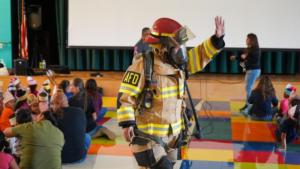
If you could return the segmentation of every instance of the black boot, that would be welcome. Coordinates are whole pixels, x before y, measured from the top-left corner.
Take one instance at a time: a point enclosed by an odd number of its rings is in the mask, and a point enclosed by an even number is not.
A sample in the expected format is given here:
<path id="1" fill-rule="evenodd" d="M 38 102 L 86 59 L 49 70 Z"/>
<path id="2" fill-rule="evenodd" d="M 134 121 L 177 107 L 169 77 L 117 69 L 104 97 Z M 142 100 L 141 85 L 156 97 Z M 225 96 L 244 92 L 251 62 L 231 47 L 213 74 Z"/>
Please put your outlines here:
<path id="1" fill-rule="evenodd" d="M 163 156 L 156 165 L 150 168 L 151 169 L 173 169 L 173 167 L 172 163 L 168 158 L 167 156 Z"/>

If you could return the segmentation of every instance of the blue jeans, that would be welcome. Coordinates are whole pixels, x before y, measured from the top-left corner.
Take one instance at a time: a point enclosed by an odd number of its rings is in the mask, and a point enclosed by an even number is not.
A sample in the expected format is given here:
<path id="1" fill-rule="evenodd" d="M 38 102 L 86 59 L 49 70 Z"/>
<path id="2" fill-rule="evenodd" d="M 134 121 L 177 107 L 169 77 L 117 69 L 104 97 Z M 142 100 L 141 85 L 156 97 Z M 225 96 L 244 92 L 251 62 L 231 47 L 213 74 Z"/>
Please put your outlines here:
<path id="1" fill-rule="evenodd" d="M 99 126 L 97 125 L 94 129 L 89 132 L 88 131 L 88 135 L 90 136 L 91 139 L 94 135 L 95 137 L 95 135 L 98 131 L 99 129 L 103 128 L 103 126 Z"/>
<path id="2" fill-rule="evenodd" d="M 83 158 L 75 162 L 69 163 L 65 163 L 68 164 L 77 164 L 82 162 L 86 159 L 87 153 L 88 150 L 91 144 L 91 138 L 89 134 L 85 134 L 84 146 L 86 151 L 86 153 L 83 157 Z"/>
<path id="3" fill-rule="evenodd" d="M 245 80 L 246 88 L 247 98 L 246 97 L 247 101 L 249 97 L 250 97 L 253 86 L 256 80 L 260 75 L 261 74 L 261 70 L 259 69 L 255 69 L 251 70 L 247 70 L 246 73 Z"/>

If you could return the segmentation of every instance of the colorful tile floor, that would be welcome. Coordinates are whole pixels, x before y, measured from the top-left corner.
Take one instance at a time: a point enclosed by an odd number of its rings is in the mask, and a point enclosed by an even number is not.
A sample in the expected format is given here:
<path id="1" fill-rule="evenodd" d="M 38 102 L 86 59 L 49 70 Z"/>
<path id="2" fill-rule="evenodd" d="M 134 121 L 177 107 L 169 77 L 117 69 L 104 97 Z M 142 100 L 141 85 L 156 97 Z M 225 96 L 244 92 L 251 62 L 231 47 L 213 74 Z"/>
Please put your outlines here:
<path id="1" fill-rule="evenodd" d="M 184 152 L 184 160 L 178 162 L 175 167 L 179 169 L 300 169 L 300 141 L 288 145 L 288 150 L 285 152 L 279 152 L 276 148 L 274 132 L 277 125 L 273 122 L 268 122 L 252 121 L 243 117 L 238 112 L 239 108 L 243 106 L 244 102 L 231 100 L 227 102 L 213 101 L 207 102 L 202 107 L 206 109 L 199 112 L 203 138 L 200 140 L 193 140 L 190 144 L 189 148 Z M 108 110 L 104 119 L 99 122 L 117 133 L 118 137 L 115 141 L 110 141 L 104 138 L 100 138 L 93 140 L 90 148 L 88 157 L 86 161 L 80 164 L 72 165 L 63 165 L 64 169 L 82 168 L 101 169 L 132 169 L 137 167 L 133 158 L 127 142 L 121 136 L 122 131 L 117 125 L 115 107 L 116 100 L 114 98 L 104 97 L 104 105 Z"/>

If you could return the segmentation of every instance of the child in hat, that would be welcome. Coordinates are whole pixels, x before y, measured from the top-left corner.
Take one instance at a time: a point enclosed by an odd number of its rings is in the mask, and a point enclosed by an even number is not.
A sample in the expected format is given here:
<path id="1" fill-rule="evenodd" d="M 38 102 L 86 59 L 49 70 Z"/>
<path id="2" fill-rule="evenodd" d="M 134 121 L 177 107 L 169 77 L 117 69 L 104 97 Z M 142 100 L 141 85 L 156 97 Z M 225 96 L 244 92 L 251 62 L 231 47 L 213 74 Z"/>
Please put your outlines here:
<path id="1" fill-rule="evenodd" d="M 43 110 L 48 110 L 49 108 L 49 100 L 48 93 L 44 91 L 41 91 L 38 96 L 39 108 Z"/>
<path id="2" fill-rule="evenodd" d="M 51 91 L 50 80 L 48 79 L 44 81 L 42 85 L 43 87 L 43 89 L 42 90 L 46 92 L 48 95 L 48 100 L 52 99 L 51 98 Z"/>
<path id="3" fill-rule="evenodd" d="M 280 123 L 279 127 L 276 131 L 276 135 L 277 141 L 281 144 L 281 148 L 278 149 L 281 150 L 286 150 L 287 148 L 287 143 L 290 143 L 296 140 L 299 134 L 300 130 L 300 123 L 299 125 L 300 119 L 300 97 L 296 96 L 291 101 L 291 107 L 288 111 L 287 116 L 288 116 L 286 120 L 285 118 L 282 123 Z"/>
<path id="4" fill-rule="evenodd" d="M 296 88 L 290 84 L 287 84 L 284 91 L 283 95 L 283 99 L 281 100 L 279 110 L 278 112 L 275 116 L 278 122 L 278 123 L 283 122 L 281 121 L 285 118 L 287 118 L 289 107 L 289 102 L 290 100 L 294 95 L 296 91 Z"/>
<path id="5" fill-rule="evenodd" d="M 7 128 L 11 126 L 9 120 L 10 116 L 14 114 L 14 111 L 15 99 L 10 92 L 6 91 L 4 94 L 4 97 L 3 102 L 4 108 L 1 114 L 0 119 L 0 130 L 3 131 Z"/>
<path id="6" fill-rule="evenodd" d="M 20 88 L 21 89 L 17 90 L 16 96 L 17 100 L 16 107 L 15 105 L 15 110 L 22 109 L 29 109 L 29 107 L 27 103 L 27 90 Z"/>
<path id="7" fill-rule="evenodd" d="M 35 95 L 36 97 L 38 95 L 38 91 L 36 90 L 37 88 L 37 84 L 36 80 L 35 80 L 30 76 L 27 77 L 28 86 L 30 90 L 30 93 Z"/>

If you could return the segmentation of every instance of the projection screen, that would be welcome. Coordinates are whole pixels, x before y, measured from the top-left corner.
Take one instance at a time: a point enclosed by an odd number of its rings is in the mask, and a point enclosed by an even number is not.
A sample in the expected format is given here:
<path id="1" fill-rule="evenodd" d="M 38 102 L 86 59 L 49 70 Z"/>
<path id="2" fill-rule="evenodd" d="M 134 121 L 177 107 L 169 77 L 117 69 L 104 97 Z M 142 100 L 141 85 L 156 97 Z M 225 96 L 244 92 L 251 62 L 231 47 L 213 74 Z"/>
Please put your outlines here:
<path id="1" fill-rule="evenodd" d="M 258 37 L 261 48 L 275 48 L 300 49 L 300 9 L 300 0 L 202 0 L 149 0 L 151 1 L 142 0 L 69 0 L 68 19 L 68 47 L 131 47 L 138 41 L 141 35 L 141 29 L 144 27 L 151 27 L 153 22 L 158 18 L 163 17 L 168 17 L 176 20 L 183 25 L 187 25 L 197 37 L 186 44 L 193 47 L 206 38 L 210 37 L 214 32 L 214 17 L 218 15 L 225 19 L 226 29 L 226 47 L 237 48 L 241 48 L 245 47 L 245 41 L 247 33 L 256 33 Z"/>

